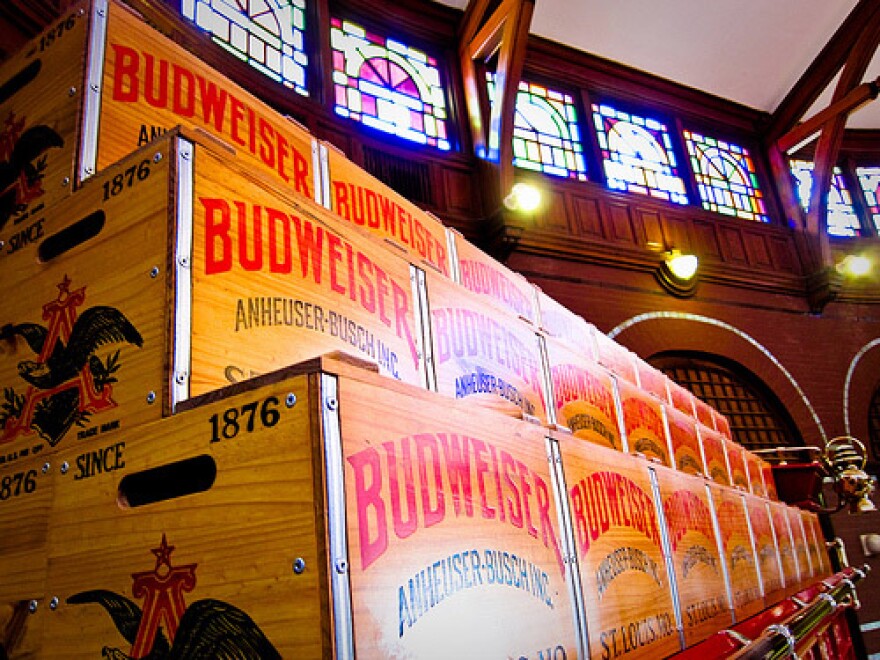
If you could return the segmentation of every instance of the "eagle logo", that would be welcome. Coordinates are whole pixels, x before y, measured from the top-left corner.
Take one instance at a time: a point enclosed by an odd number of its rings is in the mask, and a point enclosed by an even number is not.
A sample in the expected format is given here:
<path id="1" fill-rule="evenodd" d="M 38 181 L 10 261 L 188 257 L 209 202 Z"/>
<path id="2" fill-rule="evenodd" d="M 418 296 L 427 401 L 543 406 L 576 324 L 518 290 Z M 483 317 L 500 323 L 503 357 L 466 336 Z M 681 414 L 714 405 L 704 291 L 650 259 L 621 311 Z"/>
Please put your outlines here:
<path id="1" fill-rule="evenodd" d="M 19 119 L 11 112 L 5 122 L 5 128 L 0 135 L 0 231 L 4 228 L 10 218 L 24 212 L 32 201 L 45 193 L 42 186 L 47 164 L 46 152 L 50 149 L 63 147 L 64 141 L 56 131 L 45 125 L 35 125 L 25 130 L 25 118 Z"/>
<path id="2" fill-rule="evenodd" d="M 20 360 L 17 365 L 18 376 L 28 384 L 23 396 L 10 387 L 4 389 L 4 401 L 0 406 L 0 442 L 9 441 L 17 435 L 35 432 L 52 446 L 56 446 L 74 424 L 83 426 L 91 415 L 115 407 L 112 397 L 112 384 L 117 382 L 116 374 L 120 367 L 118 350 L 108 355 L 105 362 L 94 353 L 103 346 L 124 343 L 142 347 L 143 339 L 131 322 L 117 309 L 106 306 L 90 307 L 78 316 L 75 310 L 85 302 L 85 287 L 70 290 L 71 279 L 65 277 L 58 287 L 59 297 L 43 306 L 43 318 L 49 321 L 48 327 L 35 323 L 7 324 L 0 329 L 0 340 L 11 343 L 15 351 L 20 337 L 37 358 Z"/>
<path id="3" fill-rule="evenodd" d="M 127 597 L 108 590 L 90 590 L 71 595 L 66 602 L 71 605 L 98 604 L 106 610 L 120 634 L 131 646 L 128 653 L 117 647 L 103 646 L 102 657 L 114 660 L 201 660 L 259 658 L 263 660 L 280 660 L 281 656 L 250 616 L 235 606 L 216 599 L 201 599 L 186 607 L 183 594 L 195 590 L 197 564 L 173 566 L 169 557 L 176 547 L 168 544 L 164 533 L 160 545 L 150 551 L 157 557 L 153 571 L 133 573 L 133 596 L 145 599 L 143 609 Z"/>

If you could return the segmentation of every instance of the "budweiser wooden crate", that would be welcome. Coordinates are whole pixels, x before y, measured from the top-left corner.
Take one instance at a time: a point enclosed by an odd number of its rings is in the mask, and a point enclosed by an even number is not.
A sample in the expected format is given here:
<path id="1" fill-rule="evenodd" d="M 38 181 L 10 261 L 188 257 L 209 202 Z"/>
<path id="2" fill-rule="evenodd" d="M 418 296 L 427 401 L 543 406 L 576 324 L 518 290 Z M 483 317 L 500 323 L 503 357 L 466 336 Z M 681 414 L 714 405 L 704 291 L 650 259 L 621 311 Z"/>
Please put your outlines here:
<path id="1" fill-rule="evenodd" d="M 767 490 L 764 483 L 764 479 L 762 461 L 758 455 L 748 450 L 744 450 L 747 472 L 751 494 L 767 499 Z"/>
<path id="2" fill-rule="evenodd" d="M 664 550 L 664 528 L 657 512 L 648 463 L 635 457 L 560 434 L 558 440 L 567 491 L 587 623 L 590 657 L 597 658 L 653 658 L 664 657 L 681 649 L 678 620 Z"/>
<path id="3" fill-rule="evenodd" d="M 592 325 L 566 307 L 535 287 L 540 318 L 539 325 L 543 333 L 548 337 L 559 341 L 584 358 L 594 362 L 597 360 L 595 343 L 592 334 L 595 330 Z"/>
<path id="4" fill-rule="evenodd" d="M 8 98 L 0 98 L 0 114 L 6 127 L 2 142 L 9 153 L 2 157 L 20 164 L 0 185 L 0 232 L 4 258 L 51 231 L 40 210 L 66 196 L 76 184 L 119 160 L 179 124 L 213 134 L 250 165 L 266 174 L 285 190 L 315 199 L 320 190 L 316 144 L 304 128 L 284 117 L 146 24 L 140 17 L 116 0 L 94 0 L 75 5 L 65 16 L 0 69 L 0 83 Z"/>
<path id="5" fill-rule="evenodd" d="M 797 562 L 800 583 L 798 587 L 802 588 L 809 584 L 809 583 L 816 574 L 814 569 L 801 514 L 802 510 L 793 506 L 785 505 L 785 510 L 788 520 L 795 555 Z"/>
<path id="6" fill-rule="evenodd" d="M 662 403 L 652 395 L 626 380 L 617 379 L 628 451 L 671 467 L 673 466 L 672 453 L 670 448 Z"/>
<path id="7" fill-rule="evenodd" d="M 768 503 L 765 499 L 751 495 L 745 495 L 745 503 L 757 560 L 757 566 L 761 578 L 764 603 L 764 607 L 770 607 L 785 597 L 785 583 L 782 566 L 770 516 Z"/>
<path id="8" fill-rule="evenodd" d="M 578 646 L 569 591 L 571 570 L 554 494 L 554 474 L 549 468 L 546 429 L 475 406 L 468 400 L 452 401 L 429 392 L 415 392 L 374 380 L 365 385 L 341 379 L 338 392 L 345 473 L 345 491 L 356 654 L 360 657 L 540 657 L 576 657 Z"/>
<path id="9" fill-rule="evenodd" d="M 749 478 L 746 466 L 746 462 L 745 449 L 740 445 L 734 441 L 724 436 L 719 432 L 722 438 L 723 443 L 732 485 L 748 492 L 750 488 Z"/>
<path id="10" fill-rule="evenodd" d="M 831 566 L 829 555 L 818 514 L 806 511 L 802 511 L 803 522 L 811 557 L 812 556 L 815 575 L 818 578 L 823 578 L 829 575 L 833 572 Z"/>
<path id="11" fill-rule="evenodd" d="M 567 344 L 548 336 L 545 340 L 551 391 L 550 400 L 555 411 L 555 420 L 557 427 L 568 430 L 576 437 L 621 451 L 626 451 L 617 386 L 614 377 L 600 365 L 569 348 Z"/>
<path id="12" fill-rule="evenodd" d="M 723 563 L 714 526 L 711 507 L 704 479 L 657 466 L 655 471 L 669 538 L 669 549 L 675 576 L 676 591 L 680 606 L 685 645 L 690 646 L 701 641 L 718 630 L 729 627 L 732 622 L 732 606 L 729 600 Z"/>
<path id="13" fill-rule="evenodd" d="M 44 626 L 38 657 L 90 658 L 100 654 L 138 657 L 167 651 L 184 657 L 206 653 L 214 657 L 322 657 L 332 653 L 324 499 L 323 449 L 314 419 L 320 419 L 320 383 L 312 373 L 292 373 L 276 382 L 253 383 L 202 401 L 193 409 L 58 454 L 52 473 L 55 491 L 52 502 L 45 596 L 39 600 L 39 610 L 51 611 L 50 625 Z"/>
<path id="14" fill-rule="evenodd" d="M 786 594 L 790 595 L 799 591 L 801 583 L 798 560 L 789 524 L 786 505 L 779 502 L 769 501 L 768 506 L 771 523 L 780 561 Z"/>
<path id="15" fill-rule="evenodd" d="M 596 328 L 592 326 L 592 335 L 595 348 L 594 350 L 597 361 L 617 376 L 633 384 L 638 386 L 638 377 L 636 369 L 636 356 L 628 349 L 618 343 Z"/>
<path id="16" fill-rule="evenodd" d="M 322 190 L 319 199 L 330 209 L 346 221 L 381 238 L 397 249 L 413 263 L 440 273 L 449 278 L 453 277 L 454 261 L 450 252 L 450 238 L 445 227 L 439 219 L 423 210 L 349 160 L 337 148 L 322 142 L 319 146 Z"/>
<path id="17" fill-rule="evenodd" d="M 74 6 L 15 56 L 5 61 L 0 68 L 0 119 L 3 127 L 0 133 L 0 160 L 4 165 L 0 183 L 0 240 L 2 244 L 0 263 L 25 245 L 38 241 L 48 229 L 40 211 L 60 198 L 67 196 L 75 181 L 75 164 L 78 151 L 77 135 L 83 95 L 84 63 L 90 20 L 87 3 Z"/>
<path id="18" fill-rule="evenodd" d="M 634 354 L 634 360 L 639 387 L 648 392 L 660 400 L 666 403 L 668 397 L 667 378 L 662 372 L 654 367 L 638 356 Z"/>
<path id="19" fill-rule="evenodd" d="M 694 475 L 706 475 L 695 419 L 670 406 L 665 406 L 664 409 L 674 465 L 677 470 Z"/>
<path id="20" fill-rule="evenodd" d="M 167 373 L 170 345 L 169 274 L 168 247 L 172 239 L 169 223 L 169 182 L 173 180 L 173 155 L 166 149 L 138 153 L 65 200 L 45 209 L 46 222 L 56 230 L 19 252 L 16 262 L 0 261 L 0 274 L 11 292 L 0 316 L 0 469 L 18 470 L 21 462 L 94 437 L 116 435 L 120 430 L 162 416 L 167 390 Z"/>
<path id="21" fill-rule="evenodd" d="M 667 379 L 667 383 L 668 403 L 678 410 L 686 414 L 696 418 L 694 404 L 694 395 L 687 389 L 670 379 Z M 708 427 L 714 429 L 713 424 Z"/>
<path id="22" fill-rule="evenodd" d="M 512 415 L 527 416 L 546 424 L 551 421 L 546 392 L 545 370 L 540 338 L 533 326 L 486 302 L 484 298 L 465 289 L 460 285 L 431 271 L 425 271 L 430 319 L 431 350 L 428 366 L 429 379 L 433 376 L 436 390 L 442 394 L 500 410 Z"/>
<path id="23" fill-rule="evenodd" d="M 466 289 L 486 299 L 489 303 L 497 306 L 509 313 L 537 326 L 539 319 L 535 288 L 521 275 L 512 271 L 465 239 L 459 233 L 451 231 L 450 236 L 454 248 L 456 281 Z"/>
<path id="24" fill-rule="evenodd" d="M 726 567 L 735 620 L 739 622 L 764 609 L 763 595 L 749 523 L 742 492 L 709 482 L 709 489 L 718 525 L 720 547 Z"/>
<path id="25" fill-rule="evenodd" d="M 719 433 L 710 428 L 698 423 L 697 429 L 700 440 L 705 468 L 704 474 L 717 483 L 730 486 L 732 482 L 727 460 L 725 438 Z"/>
<path id="26" fill-rule="evenodd" d="M 47 580 L 36 609 L 49 617 L 50 626 L 26 617 L 23 633 L 40 634 L 38 657 L 90 658 L 98 654 L 142 657 L 165 650 L 184 657 L 263 657 L 538 657 L 541 652 L 574 658 L 580 645 L 572 596 L 572 569 L 557 506 L 557 476 L 548 457 L 548 439 L 539 427 L 396 383 L 344 362 L 320 359 L 194 399 L 173 416 L 124 432 L 110 444 L 102 467 L 84 461 L 101 443 L 60 454 L 69 471 L 54 470 Z M 0 614 L 20 595 L 0 601 Z"/>

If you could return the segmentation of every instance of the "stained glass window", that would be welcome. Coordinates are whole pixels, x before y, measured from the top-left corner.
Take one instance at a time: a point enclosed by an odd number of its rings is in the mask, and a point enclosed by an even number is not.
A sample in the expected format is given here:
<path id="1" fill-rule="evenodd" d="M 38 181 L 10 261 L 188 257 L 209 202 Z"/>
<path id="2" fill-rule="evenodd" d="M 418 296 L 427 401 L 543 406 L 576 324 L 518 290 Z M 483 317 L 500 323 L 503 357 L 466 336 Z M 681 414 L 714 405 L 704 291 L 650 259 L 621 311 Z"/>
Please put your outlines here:
<path id="1" fill-rule="evenodd" d="M 840 168 L 835 166 L 828 196 L 827 231 L 830 236 L 851 237 L 860 235 L 860 225 L 858 217 L 854 209 L 851 196 L 845 185 Z M 808 211 L 813 180 L 813 163 L 808 161 L 793 159 L 790 162 L 790 168 L 795 179 L 797 193 L 803 208 Z"/>
<path id="2" fill-rule="evenodd" d="M 876 166 L 858 167 L 856 171 L 859 181 L 861 187 L 868 205 L 868 209 L 871 215 L 876 230 L 880 234 L 880 167 Z"/>
<path id="3" fill-rule="evenodd" d="M 615 189 L 639 193 L 681 204 L 687 204 L 688 200 L 673 150 L 668 129 L 661 121 L 621 111 L 607 104 L 593 104 L 592 111 L 608 186 Z"/>
<path id="4" fill-rule="evenodd" d="M 375 128 L 415 142 L 446 150 L 450 149 L 447 131 L 447 114 L 444 91 L 435 58 L 393 39 L 381 37 L 351 22 L 333 18 L 331 22 L 331 42 L 336 113 Z"/>
<path id="5" fill-rule="evenodd" d="M 304 46 L 305 14 L 305 0 L 182 0 L 182 14 L 212 35 L 213 41 L 267 76 L 307 97 L 306 78 L 307 58 Z"/>
<path id="6" fill-rule="evenodd" d="M 513 162 L 515 166 L 557 176 L 586 181 L 586 166 L 579 132 L 576 107 L 571 96 L 533 83 L 522 81 L 519 85 L 516 101 L 513 144 L 514 157 Z M 494 74 L 487 73 L 487 82 L 490 102 L 494 102 L 495 95 Z"/>
<path id="7" fill-rule="evenodd" d="M 706 136 L 693 131 L 684 130 L 683 135 L 704 209 L 727 215 L 768 223 L 763 195 L 759 187 L 754 164 L 748 150 L 733 143 Z"/>

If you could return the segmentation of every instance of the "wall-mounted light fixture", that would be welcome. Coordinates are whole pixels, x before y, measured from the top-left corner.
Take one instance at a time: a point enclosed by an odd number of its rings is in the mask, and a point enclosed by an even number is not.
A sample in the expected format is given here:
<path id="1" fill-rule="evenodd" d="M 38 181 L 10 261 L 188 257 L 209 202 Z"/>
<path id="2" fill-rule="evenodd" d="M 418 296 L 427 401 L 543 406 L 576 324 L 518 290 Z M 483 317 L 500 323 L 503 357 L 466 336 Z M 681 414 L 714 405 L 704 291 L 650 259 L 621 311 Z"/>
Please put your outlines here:
<path id="1" fill-rule="evenodd" d="M 531 184 L 521 182 L 515 184 L 503 201 L 504 205 L 508 210 L 529 213 L 535 211 L 540 206 L 542 199 L 541 191 L 535 186 Z"/>
<path id="2" fill-rule="evenodd" d="M 836 266 L 836 270 L 843 275 L 853 277 L 862 277 L 870 273 L 872 269 L 872 262 L 867 256 L 850 254 L 844 257 Z"/>
<path id="3" fill-rule="evenodd" d="M 678 296 L 685 297 L 692 295 L 696 288 L 699 263 L 698 256 L 691 254 L 683 254 L 679 249 L 673 249 L 666 252 L 663 260 L 656 274 L 661 284 L 671 293 Z"/>

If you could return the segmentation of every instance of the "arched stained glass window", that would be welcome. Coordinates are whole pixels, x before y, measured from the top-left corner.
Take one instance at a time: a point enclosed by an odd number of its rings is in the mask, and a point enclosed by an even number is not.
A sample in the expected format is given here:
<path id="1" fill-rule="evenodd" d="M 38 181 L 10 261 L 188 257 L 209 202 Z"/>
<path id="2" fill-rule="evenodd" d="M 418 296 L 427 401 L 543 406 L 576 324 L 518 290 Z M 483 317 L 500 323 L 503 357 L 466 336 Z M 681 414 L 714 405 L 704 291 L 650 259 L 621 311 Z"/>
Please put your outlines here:
<path id="1" fill-rule="evenodd" d="M 876 166 L 858 167 L 856 171 L 860 185 L 865 196 L 875 229 L 880 233 L 880 167 Z"/>
<path id="2" fill-rule="evenodd" d="M 331 22 L 331 40 L 335 102 L 335 111 L 340 115 L 412 141 L 446 150 L 451 149 L 447 131 L 447 115 L 444 90 L 435 58 L 393 39 L 378 36 L 351 22 L 333 18 Z"/>
<path id="3" fill-rule="evenodd" d="M 592 111 L 608 186 L 615 189 L 639 193 L 681 204 L 687 204 L 688 200 L 673 150 L 668 129 L 662 122 L 621 111 L 606 104 L 593 104 Z"/>
<path id="4" fill-rule="evenodd" d="M 519 85 L 516 100 L 513 145 L 514 157 L 513 162 L 515 166 L 554 175 L 583 181 L 587 179 L 585 162 L 578 124 L 576 107 L 571 96 L 537 84 L 522 81 Z M 487 73 L 487 82 L 490 102 L 494 102 L 495 95 L 494 74 Z"/>
<path id="5" fill-rule="evenodd" d="M 304 44 L 305 16 L 305 0 L 182 0 L 182 12 L 184 16 L 212 35 L 213 41 L 264 74 L 307 97 L 306 77 L 307 59 Z"/>
<path id="6" fill-rule="evenodd" d="M 829 235 L 841 237 L 853 237 L 860 235 L 860 222 L 853 206 L 852 199 L 843 179 L 840 168 L 835 166 L 828 196 L 827 231 Z M 795 178 L 797 191 L 802 207 L 808 212 L 813 180 L 813 172 L 814 164 L 808 161 L 793 159 L 789 162 L 791 171 Z"/>
<path id="7" fill-rule="evenodd" d="M 703 135 L 694 131 L 684 130 L 683 134 L 694 174 L 704 209 L 727 215 L 768 223 L 763 194 L 759 187 L 754 164 L 748 150 L 732 143 Z"/>

